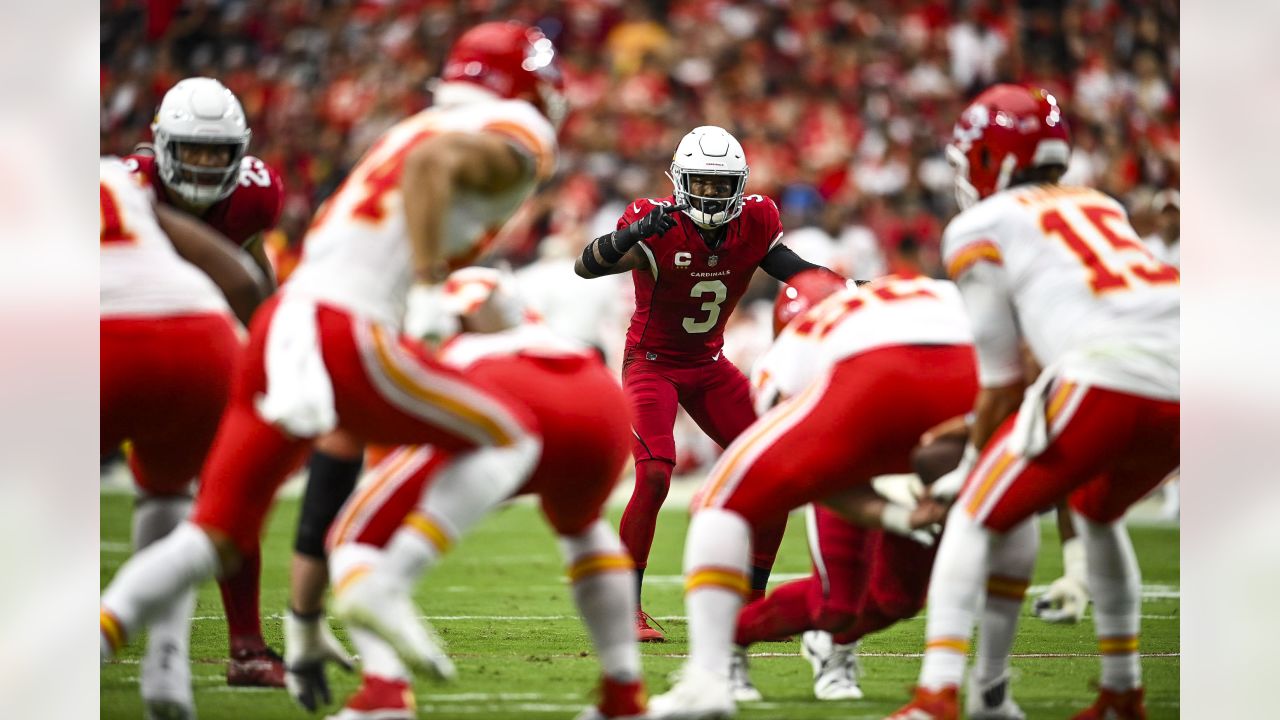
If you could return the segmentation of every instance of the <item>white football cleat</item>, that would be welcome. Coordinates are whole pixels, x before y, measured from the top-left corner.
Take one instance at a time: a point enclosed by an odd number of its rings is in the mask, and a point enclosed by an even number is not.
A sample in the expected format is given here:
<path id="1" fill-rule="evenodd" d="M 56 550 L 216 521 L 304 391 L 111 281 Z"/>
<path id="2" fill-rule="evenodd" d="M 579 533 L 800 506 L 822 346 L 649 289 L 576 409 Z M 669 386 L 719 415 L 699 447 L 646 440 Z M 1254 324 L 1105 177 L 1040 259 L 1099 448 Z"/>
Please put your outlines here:
<path id="1" fill-rule="evenodd" d="M 975 674 L 970 675 L 965 701 L 966 717 L 972 720 L 1025 720 L 1026 715 L 1013 700 L 1011 690 L 1011 676 L 1007 672 L 994 681 L 980 685 Z"/>
<path id="2" fill-rule="evenodd" d="M 194 704 L 190 663 L 184 648 L 175 643 L 160 643 L 150 641 L 140 667 L 140 684 L 146 720 L 193 720 L 197 717 Z"/>
<path id="3" fill-rule="evenodd" d="M 648 706 L 648 717 L 652 720 L 721 720 L 735 717 L 736 706 L 728 677 L 716 674 L 687 663 L 678 672 L 678 677 L 672 688 L 666 692 L 650 699 Z"/>
<path id="4" fill-rule="evenodd" d="M 372 571 L 350 581 L 335 598 L 333 605 L 334 615 L 347 625 L 365 629 L 386 641 L 409 666 L 422 673 L 439 680 L 451 680 L 456 677 L 456 668 L 443 649 L 443 644 L 432 628 L 423 620 L 404 587 Z"/>
<path id="5" fill-rule="evenodd" d="M 831 634 L 823 631 L 807 631 L 802 635 L 801 654 L 811 664 L 814 674 L 814 694 L 818 700 L 853 700 L 862 699 L 864 695 L 858 683 L 859 669 L 857 659 L 857 643 L 843 645 L 834 643 Z"/>
<path id="6" fill-rule="evenodd" d="M 731 660 L 729 678 L 733 697 L 736 702 L 757 702 L 763 699 L 761 694 L 751 681 L 745 647 L 735 647 Z"/>

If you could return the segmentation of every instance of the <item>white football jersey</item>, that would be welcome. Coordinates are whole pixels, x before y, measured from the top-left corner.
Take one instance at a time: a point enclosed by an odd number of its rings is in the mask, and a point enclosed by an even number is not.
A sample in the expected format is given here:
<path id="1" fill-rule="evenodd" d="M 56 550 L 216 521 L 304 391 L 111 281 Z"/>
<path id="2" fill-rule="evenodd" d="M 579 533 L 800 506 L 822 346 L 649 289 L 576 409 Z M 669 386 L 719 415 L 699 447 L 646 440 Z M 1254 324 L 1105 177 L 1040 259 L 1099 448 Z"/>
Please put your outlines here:
<path id="1" fill-rule="evenodd" d="M 1018 186 L 993 195 L 955 217 L 944 231 L 943 252 L 948 272 L 968 296 L 967 282 L 979 282 L 984 292 L 998 291 L 1013 311 L 972 317 L 979 346 L 981 380 L 985 387 L 1006 384 L 1021 378 L 1022 370 L 1013 343 L 984 344 L 983 337 L 1023 337 L 1040 366 L 1068 380 L 1164 399 L 1178 398 L 1180 290 L 1178 270 L 1157 260 L 1135 234 L 1120 203 L 1090 188 L 1052 185 Z M 966 278 L 980 264 L 985 270 Z"/>
<path id="2" fill-rule="evenodd" d="M 100 160 L 100 313 L 102 317 L 141 316 L 164 316 L 210 312 L 230 312 L 222 294 L 210 278 L 179 255 L 158 223 L 153 206 L 154 195 L 144 175 L 132 173 L 119 158 L 105 157 Z"/>
<path id="3" fill-rule="evenodd" d="M 493 100 L 429 108 L 398 123 L 384 133 L 359 162 L 333 196 L 318 211 L 306 236 L 303 257 L 284 289 L 289 293 L 297 293 L 398 328 L 402 323 L 408 291 L 413 282 L 412 257 L 399 176 L 406 154 L 421 142 L 441 133 L 497 133 L 506 137 L 530 157 L 535 166 L 524 181 L 501 194 L 489 195 L 466 191 L 455 192 L 445 219 L 444 254 L 454 268 L 467 265 L 486 251 L 491 240 L 532 191 L 539 180 L 549 176 L 554 169 L 556 147 L 555 132 L 549 122 L 529 103 L 517 100 Z"/>
<path id="4" fill-rule="evenodd" d="M 842 290 L 830 296 L 790 322 L 753 368 L 752 377 L 757 413 L 762 414 L 778 400 L 796 395 L 827 373 L 840 361 L 875 349 L 896 345 L 970 345 L 973 338 L 960 294 L 954 284 L 925 277 L 904 277 L 889 275 L 862 286 Z"/>

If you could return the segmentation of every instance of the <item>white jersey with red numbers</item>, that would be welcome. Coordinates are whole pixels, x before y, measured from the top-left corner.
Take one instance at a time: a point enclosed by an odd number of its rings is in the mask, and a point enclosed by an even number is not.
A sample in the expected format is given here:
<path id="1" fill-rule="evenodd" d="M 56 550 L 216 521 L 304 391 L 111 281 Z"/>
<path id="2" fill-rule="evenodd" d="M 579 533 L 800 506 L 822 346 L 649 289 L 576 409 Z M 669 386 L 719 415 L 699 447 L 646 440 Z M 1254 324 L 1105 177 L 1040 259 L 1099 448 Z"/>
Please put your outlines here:
<path id="1" fill-rule="evenodd" d="M 119 158 L 102 158 L 100 162 L 100 311 L 101 317 L 143 316 L 161 316 L 230 311 L 218 287 L 203 272 L 180 257 L 158 223 L 153 206 L 154 191 L 148 186 L 145 176 L 133 174 Z"/>
<path id="2" fill-rule="evenodd" d="M 1123 207 L 1112 198 L 1089 188 L 1051 185 L 1027 185 L 997 193 L 956 216 L 944 231 L 943 251 L 948 273 L 959 285 L 969 308 L 978 342 L 981 383 L 987 387 L 1005 385 L 1023 378 L 1016 338 L 1023 337 L 1044 372 L 1042 379 L 1058 377 L 1079 383 L 1166 400 L 1178 399 L 1180 291 L 1178 270 L 1155 259 L 1131 227 Z"/>
<path id="3" fill-rule="evenodd" d="M 441 133 L 495 133 L 507 138 L 530 162 L 526 179 L 496 196 L 462 190 L 455 192 L 446 213 L 442 252 L 453 267 L 465 266 L 488 249 L 491 239 L 533 190 L 538 181 L 549 176 L 554 168 L 556 147 L 555 130 L 535 107 L 521 100 L 491 100 L 431 108 L 410 117 L 387 130 L 359 162 L 335 194 L 319 209 L 305 238 L 303 259 L 284 289 L 397 328 L 402 324 L 407 295 L 413 281 L 411 247 L 399 176 L 407 154 L 419 144 Z"/>
<path id="4" fill-rule="evenodd" d="M 753 368 L 752 377 L 757 413 L 763 414 L 778 400 L 797 395 L 842 360 L 879 348 L 898 345 L 968 345 L 974 342 L 960 294 L 954 284 L 921 276 L 909 277 L 889 275 L 862 286 L 844 289 L 830 296 L 790 322 Z"/>

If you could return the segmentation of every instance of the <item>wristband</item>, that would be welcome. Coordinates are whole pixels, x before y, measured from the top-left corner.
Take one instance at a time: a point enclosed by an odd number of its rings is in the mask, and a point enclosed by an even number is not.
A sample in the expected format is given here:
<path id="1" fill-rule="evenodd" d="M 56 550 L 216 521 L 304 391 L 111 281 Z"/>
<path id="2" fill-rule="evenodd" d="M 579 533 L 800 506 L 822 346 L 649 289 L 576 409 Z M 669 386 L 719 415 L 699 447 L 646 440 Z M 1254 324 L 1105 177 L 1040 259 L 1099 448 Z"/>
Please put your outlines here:
<path id="1" fill-rule="evenodd" d="M 1076 537 L 1066 540 L 1062 545 L 1062 551 L 1064 571 L 1064 576 L 1079 581 L 1087 587 L 1087 561 L 1083 542 L 1080 538 Z"/>

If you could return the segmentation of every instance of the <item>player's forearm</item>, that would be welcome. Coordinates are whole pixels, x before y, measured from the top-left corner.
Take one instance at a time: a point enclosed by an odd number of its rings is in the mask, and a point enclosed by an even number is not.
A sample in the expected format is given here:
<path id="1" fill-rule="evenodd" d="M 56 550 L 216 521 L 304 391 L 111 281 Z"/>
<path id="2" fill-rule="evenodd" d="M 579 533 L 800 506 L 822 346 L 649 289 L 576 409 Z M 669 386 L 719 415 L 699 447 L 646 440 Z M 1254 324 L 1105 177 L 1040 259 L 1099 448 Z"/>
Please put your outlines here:
<path id="1" fill-rule="evenodd" d="M 443 239 L 447 209 L 451 206 L 454 193 L 455 158 L 452 153 L 443 152 L 438 154 L 414 151 L 407 159 L 402 172 L 401 186 L 411 249 L 414 275 L 417 280 L 431 284 L 442 282 L 449 273 L 443 252 Z"/>
<path id="2" fill-rule="evenodd" d="M 588 244 L 575 262 L 575 273 L 580 277 L 588 279 L 621 273 L 635 268 L 636 264 L 633 249 L 640 240 L 626 228 L 619 230 L 597 238 Z"/>
<path id="3" fill-rule="evenodd" d="M 792 250 L 784 245 L 778 244 L 767 254 L 760 264 L 760 268 L 772 277 L 784 283 L 789 281 L 794 275 L 807 270 L 824 270 L 833 272 L 823 266 L 811 263 L 802 258 Z"/>
<path id="4" fill-rule="evenodd" d="M 982 450 L 998 427 L 1018 409 L 1023 397 L 1024 383 L 1018 382 L 1012 384 L 995 387 L 985 387 L 980 390 L 975 407 L 975 416 L 970 435 L 970 441 L 977 450 Z"/>
<path id="5" fill-rule="evenodd" d="M 252 263 L 222 235 L 202 222 L 178 210 L 162 205 L 156 205 L 156 214 L 160 226 L 168 236 L 179 255 L 208 275 L 223 294 L 236 317 L 247 326 L 254 311 L 270 293 L 266 279 L 258 268 Z"/>
<path id="6" fill-rule="evenodd" d="M 248 252 L 263 275 L 269 292 L 274 292 L 278 285 L 274 269 L 265 251 L 265 241 L 263 233 L 258 233 L 248 240 L 243 247 Z"/>

